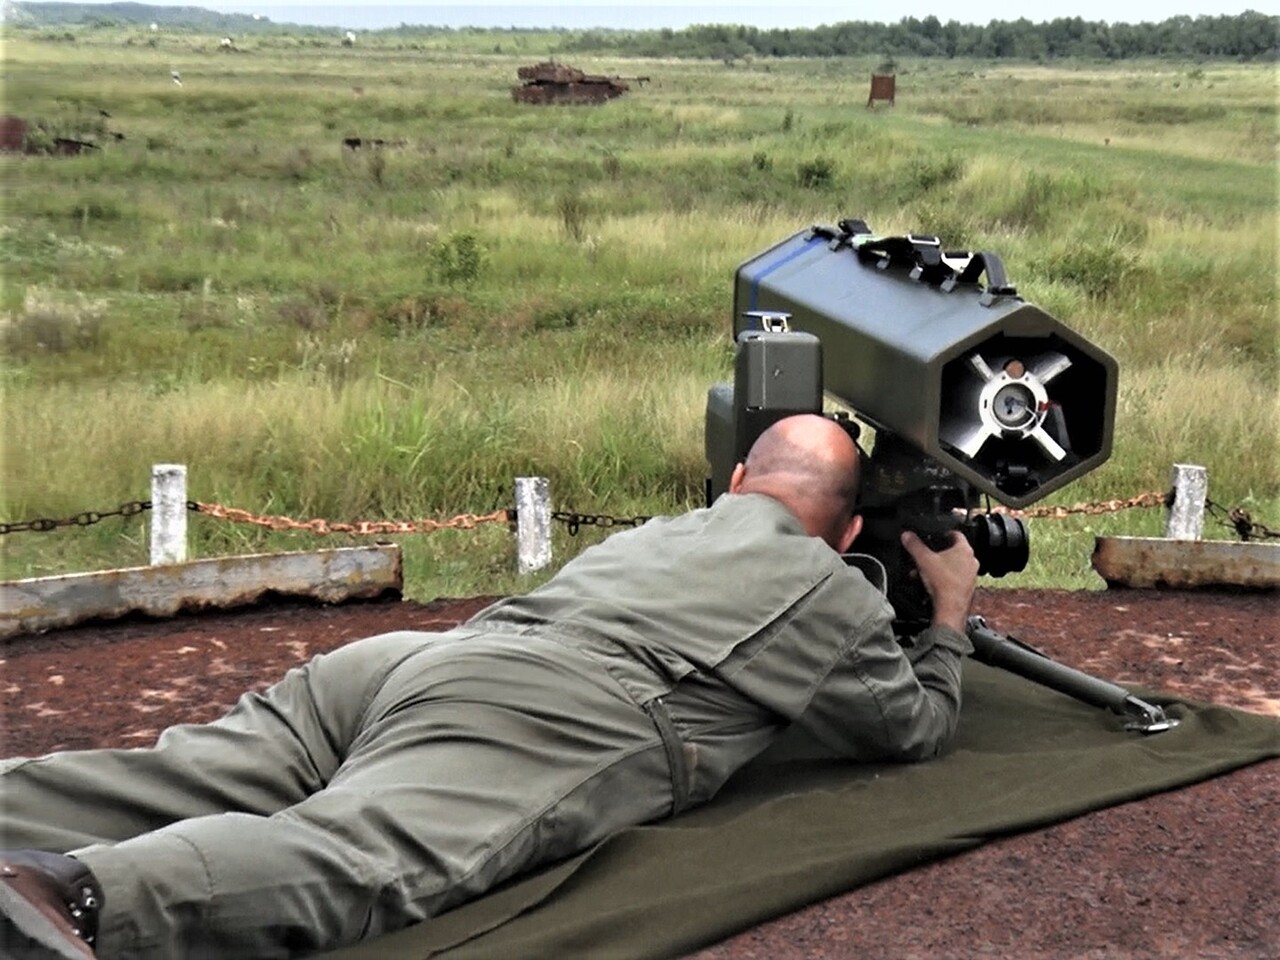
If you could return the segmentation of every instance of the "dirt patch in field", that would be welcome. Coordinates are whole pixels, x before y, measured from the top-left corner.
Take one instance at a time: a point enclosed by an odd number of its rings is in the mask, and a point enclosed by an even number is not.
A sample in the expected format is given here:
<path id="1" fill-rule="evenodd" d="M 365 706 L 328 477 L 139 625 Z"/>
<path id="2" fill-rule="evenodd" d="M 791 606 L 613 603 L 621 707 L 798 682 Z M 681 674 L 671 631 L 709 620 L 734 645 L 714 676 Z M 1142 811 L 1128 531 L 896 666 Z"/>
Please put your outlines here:
<path id="1" fill-rule="evenodd" d="M 1280 761 L 1269 761 L 1202 784 L 1080 817 L 1051 828 L 1020 835 L 864 887 L 755 928 L 695 955 L 700 960 L 853 957 L 892 960 L 998 957 L 1030 960 L 1211 958 L 1259 958 L 1280 956 Z M 4 699 L 0 746 L 6 756 L 91 747 L 148 745 L 166 725 L 216 719 L 246 690 L 265 688 L 292 666 L 359 637 L 400 629 L 443 630 L 470 616 L 489 601 L 476 598 L 425 603 L 368 603 L 331 607 L 283 605 L 159 621 L 98 625 L 8 641 L 0 647 L 0 691 Z M 1117 682 L 1280 716 L 1280 601 L 1275 594 L 983 590 L 975 606 L 995 629 L 1017 636 L 1065 663 Z"/>

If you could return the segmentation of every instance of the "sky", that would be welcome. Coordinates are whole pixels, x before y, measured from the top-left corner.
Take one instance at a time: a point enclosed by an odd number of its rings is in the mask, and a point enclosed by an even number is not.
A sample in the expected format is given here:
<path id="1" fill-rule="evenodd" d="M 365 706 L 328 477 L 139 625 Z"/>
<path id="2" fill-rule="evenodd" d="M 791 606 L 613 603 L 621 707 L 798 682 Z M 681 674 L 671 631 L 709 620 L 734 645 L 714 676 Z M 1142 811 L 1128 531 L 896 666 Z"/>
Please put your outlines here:
<path id="1" fill-rule="evenodd" d="M 1055 0 L 1039 3 L 1016 4 L 998 0 L 966 0 L 962 3 L 933 0 L 864 0 L 760 3 L 747 0 L 700 0 L 694 3 L 650 2 L 608 5 L 595 0 L 562 0 L 558 4 L 537 0 L 508 0 L 504 3 L 462 2 L 447 4 L 424 2 L 376 3 L 307 2 L 303 0 L 208 0 L 176 0 L 171 4 L 147 0 L 157 5 L 191 5 L 222 12 L 259 14 L 274 21 L 369 30 L 406 24 L 448 26 L 655 29 L 665 27 L 678 29 L 696 23 L 746 24 L 764 28 L 807 27 L 852 20 L 894 22 L 908 16 L 984 24 L 992 20 L 1012 20 L 1024 17 L 1034 22 L 1078 16 L 1090 21 L 1138 23 L 1157 22 L 1177 15 L 1200 16 L 1233 15 L 1252 10 L 1273 14 L 1280 12 L 1280 0 Z"/>

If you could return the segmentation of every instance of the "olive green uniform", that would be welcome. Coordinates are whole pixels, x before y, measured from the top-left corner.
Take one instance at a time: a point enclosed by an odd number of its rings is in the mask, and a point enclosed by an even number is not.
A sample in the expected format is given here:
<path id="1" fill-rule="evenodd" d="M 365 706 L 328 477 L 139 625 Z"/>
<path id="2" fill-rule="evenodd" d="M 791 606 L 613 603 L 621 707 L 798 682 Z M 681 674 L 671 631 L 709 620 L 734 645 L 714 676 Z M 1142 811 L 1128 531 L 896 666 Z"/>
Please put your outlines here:
<path id="1" fill-rule="evenodd" d="M 495 604 L 461 627 L 443 634 L 393 633 L 357 642 L 314 659 L 262 694 L 248 694 L 220 722 L 171 728 L 149 749 L 81 751 L 4 762 L 0 787 L 5 816 L 3 846 L 74 852 L 96 874 L 107 895 L 98 942 L 101 957 L 295 956 L 359 940 L 429 918 L 518 873 L 582 849 L 624 826 L 654 820 L 711 798 L 730 775 L 788 728 L 802 731 L 839 755 L 855 759 L 918 759 L 937 754 L 953 732 L 959 707 L 960 656 L 970 648 L 962 633 L 931 627 L 904 647 L 891 636 L 891 611 L 881 594 L 772 498 L 725 496 L 712 508 L 649 523 L 588 550 L 537 591 Z"/>

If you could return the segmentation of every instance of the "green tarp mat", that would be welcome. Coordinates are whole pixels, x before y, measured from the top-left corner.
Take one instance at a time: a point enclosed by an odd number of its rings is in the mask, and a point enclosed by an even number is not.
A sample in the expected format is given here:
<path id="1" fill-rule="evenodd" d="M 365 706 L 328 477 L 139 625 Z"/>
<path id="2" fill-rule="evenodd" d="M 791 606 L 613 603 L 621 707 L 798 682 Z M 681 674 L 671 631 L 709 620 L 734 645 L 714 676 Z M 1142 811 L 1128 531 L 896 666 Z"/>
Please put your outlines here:
<path id="1" fill-rule="evenodd" d="M 1189 784 L 1280 754 L 1280 720 L 1137 690 L 1182 722 L 1170 731 L 1147 736 L 1124 731 L 1120 718 L 999 670 L 967 661 L 961 721 L 953 747 L 942 759 L 910 765 L 856 765 L 765 756 L 739 773 L 712 803 L 668 821 L 626 830 L 579 856 L 525 877 L 421 925 L 325 955 L 330 960 L 424 960 L 428 958 L 642 958 L 679 956 L 766 920 L 899 871 L 980 845 L 988 840 L 1049 825 L 1080 814 Z"/>

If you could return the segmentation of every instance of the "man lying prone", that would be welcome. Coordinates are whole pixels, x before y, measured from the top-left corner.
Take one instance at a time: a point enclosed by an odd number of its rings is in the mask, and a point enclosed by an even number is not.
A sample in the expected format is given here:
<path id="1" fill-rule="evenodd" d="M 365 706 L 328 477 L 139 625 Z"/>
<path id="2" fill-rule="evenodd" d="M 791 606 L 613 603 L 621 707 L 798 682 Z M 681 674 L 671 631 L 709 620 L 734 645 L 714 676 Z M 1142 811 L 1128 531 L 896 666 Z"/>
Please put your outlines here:
<path id="1" fill-rule="evenodd" d="M 711 799 L 730 776 L 787 731 L 801 732 L 849 761 L 930 759 L 944 748 L 956 727 L 965 629 L 978 564 L 963 537 L 935 554 L 909 533 L 902 538 L 933 601 L 933 624 L 911 639 L 894 638 L 890 604 L 842 557 L 860 531 L 857 448 L 842 428 L 819 415 L 784 418 L 763 432 L 715 505 L 617 534 L 574 559 L 541 588 L 498 602 L 446 633 L 397 632 L 365 639 L 317 657 L 262 693 L 245 694 L 227 716 L 211 724 L 170 727 L 152 748 L 88 750 L 6 760 L 1 765 L 0 935 L 10 955 L 26 957 L 292 957 L 328 950 L 428 920 L 516 875 L 577 852 L 628 826 L 665 818 Z"/>

